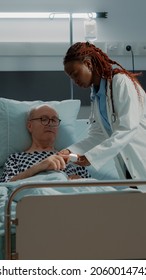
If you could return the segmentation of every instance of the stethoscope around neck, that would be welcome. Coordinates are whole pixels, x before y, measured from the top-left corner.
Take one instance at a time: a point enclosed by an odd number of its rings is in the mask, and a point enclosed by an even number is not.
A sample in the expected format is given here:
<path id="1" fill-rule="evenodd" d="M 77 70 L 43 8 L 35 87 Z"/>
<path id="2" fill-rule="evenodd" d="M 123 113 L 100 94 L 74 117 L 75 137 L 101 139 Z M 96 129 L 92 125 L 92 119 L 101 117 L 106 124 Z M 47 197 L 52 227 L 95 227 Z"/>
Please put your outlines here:
<path id="1" fill-rule="evenodd" d="M 95 122 L 94 115 L 94 101 L 96 97 L 93 93 L 93 86 L 91 89 L 91 110 L 90 119 L 90 123 L 94 123 Z M 112 90 L 111 93 L 111 97 L 112 111 L 111 118 L 111 122 L 114 123 L 116 122 L 117 118 L 114 107 L 113 99 Z M 94 99 L 93 97 L 94 95 Z"/>
<path id="2" fill-rule="evenodd" d="M 115 123 L 117 118 L 115 111 L 113 99 L 112 89 L 111 91 L 111 100 L 112 108 L 112 112 L 111 119 L 112 123 Z"/>

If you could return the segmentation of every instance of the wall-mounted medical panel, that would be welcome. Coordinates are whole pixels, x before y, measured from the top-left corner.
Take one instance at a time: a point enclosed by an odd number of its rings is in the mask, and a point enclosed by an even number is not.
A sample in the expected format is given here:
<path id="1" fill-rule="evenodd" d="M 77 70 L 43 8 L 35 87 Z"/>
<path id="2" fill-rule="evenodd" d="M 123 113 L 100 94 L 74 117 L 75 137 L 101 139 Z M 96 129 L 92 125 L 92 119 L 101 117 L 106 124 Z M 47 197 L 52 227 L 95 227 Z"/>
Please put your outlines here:
<path id="1" fill-rule="evenodd" d="M 127 56 L 131 55 L 131 54 L 130 50 L 134 52 L 132 53 L 137 56 L 146 56 L 146 41 L 144 42 L 137 42 L 125 41 L 127 42 L 111 41 L 113 42 L 109 42 L 105 43 L 106 45 L 107 54 L 110 56 Z M 127 48 L 127 47 L 131 47 L 132 48 Z"/>
<path id="2" fill-rule="evenodd" d="M 51 56 L 49 57 L 58 56 L 64 56 L 66 52 L 70 45 L 70 43 L 68 42 L 0 42 L 0 56 Z M 121 42 L 117 41 L 107 42 L 102 42 L 94 41 L 93 44 L 101 49 L 110 56 L 130 56 L 130 51 L 127 51 L 126 47 L 130 45 L 133 52 L 135 56 L 146 56 L 146 42 Z"/>
<path id="3" fill-rule="evenodd" d="M 67 50 L 70 46 L 70 42 L 34 42 L 0 42 L 0 71 L 64 71 L 63 63 L 63 59 L 65 55 Z M 115 60 L 122 65 L 127 69 L 132 69 L 131 61 L 131 57 L 132 53 L 126 50 L 126 46 L 131 46 L 135 60 L 135 70 L 146 70 L 146 65 L 145 61 L 146 57 L 146 42 L 130 42 L 132 41 L 120 42 L 114 41 L 110 42 L 94 41 L 95 46 L 100 48 L 103 51 L 108 54 L 111 59 Z"/>

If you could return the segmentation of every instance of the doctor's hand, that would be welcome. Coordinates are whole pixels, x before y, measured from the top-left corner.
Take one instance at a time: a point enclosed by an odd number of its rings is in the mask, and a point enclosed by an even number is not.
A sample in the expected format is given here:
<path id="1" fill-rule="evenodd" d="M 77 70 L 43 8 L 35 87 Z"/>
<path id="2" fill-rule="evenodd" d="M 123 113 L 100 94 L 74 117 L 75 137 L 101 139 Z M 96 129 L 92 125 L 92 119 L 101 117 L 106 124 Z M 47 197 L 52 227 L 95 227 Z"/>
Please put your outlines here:
<path id="1" fill-rule="evenodd" d="M 74 160 L 73 162 L 76 164 L 80 165 L 81 166 L 89 166 L 90 164 L 90 163 L 84 155 L 81 155 L 77 154 L 77 161 Z M 71 151 L 67 149 L 65 149 L 61 150 L 58 154 L 64 156 L 68 156 L 68 160 L 66 160 L 67 163 L 70 159 L 69 156 L 71 153 Z"/>
<path id="2" fill-rule="evenodd" d="M 78 159 L 75 163 L 81 166 L 89 166 L 90 164 L 90 163 L 87 158 L 83 155 L 78 155 Z"/>

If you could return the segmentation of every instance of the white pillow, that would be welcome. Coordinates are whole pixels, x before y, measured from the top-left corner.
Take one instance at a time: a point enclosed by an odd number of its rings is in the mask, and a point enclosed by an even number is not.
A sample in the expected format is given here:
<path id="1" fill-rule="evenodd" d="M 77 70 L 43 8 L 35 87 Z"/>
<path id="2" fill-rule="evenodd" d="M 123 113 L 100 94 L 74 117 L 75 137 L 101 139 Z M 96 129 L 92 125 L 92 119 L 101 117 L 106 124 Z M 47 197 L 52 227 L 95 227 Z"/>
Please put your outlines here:
<path id="1" fill-rule="evenodd" d="M 39 101 L 18 101 L 10 99 L 0 98 L 0 166 L 3 166 L 8 156 L 12 153 L 19 152 L 23 151 L 28 148 L 31 143 L 31 139 L 26 127 L 26 123 L 27 113 L 30 109 L 39 105 L 47 104 L 55 109 L 59 115 L 61 122 L 58 133 L 57 138 L 55 145 L 55 148 L 59 150 L 68 146 L 72 144 L 75 140 L 75 135 L 74 131 L 75 127 L 75 121 L 77 117 L 80 107 L 80 100 L 72 100 L 54 101 L 50 101 L 46 102 L 38 100 Z"/>

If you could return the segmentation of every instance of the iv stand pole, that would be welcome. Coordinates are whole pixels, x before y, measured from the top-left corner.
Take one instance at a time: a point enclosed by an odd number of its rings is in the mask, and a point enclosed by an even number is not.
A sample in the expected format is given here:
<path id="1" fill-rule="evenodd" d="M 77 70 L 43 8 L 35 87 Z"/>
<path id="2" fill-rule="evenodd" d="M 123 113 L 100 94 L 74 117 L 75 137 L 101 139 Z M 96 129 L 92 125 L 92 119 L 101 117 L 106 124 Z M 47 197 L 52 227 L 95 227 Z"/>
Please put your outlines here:
<path id="1" fill-rule="evenodd" d="M 72 13 L 70 13 L 70 47 L 73 43 L 73 20 Z M 74 96 L 73 91 L 73 82 L 71 78 L 70 81 L 70 97 L 72 100 Z"/>

